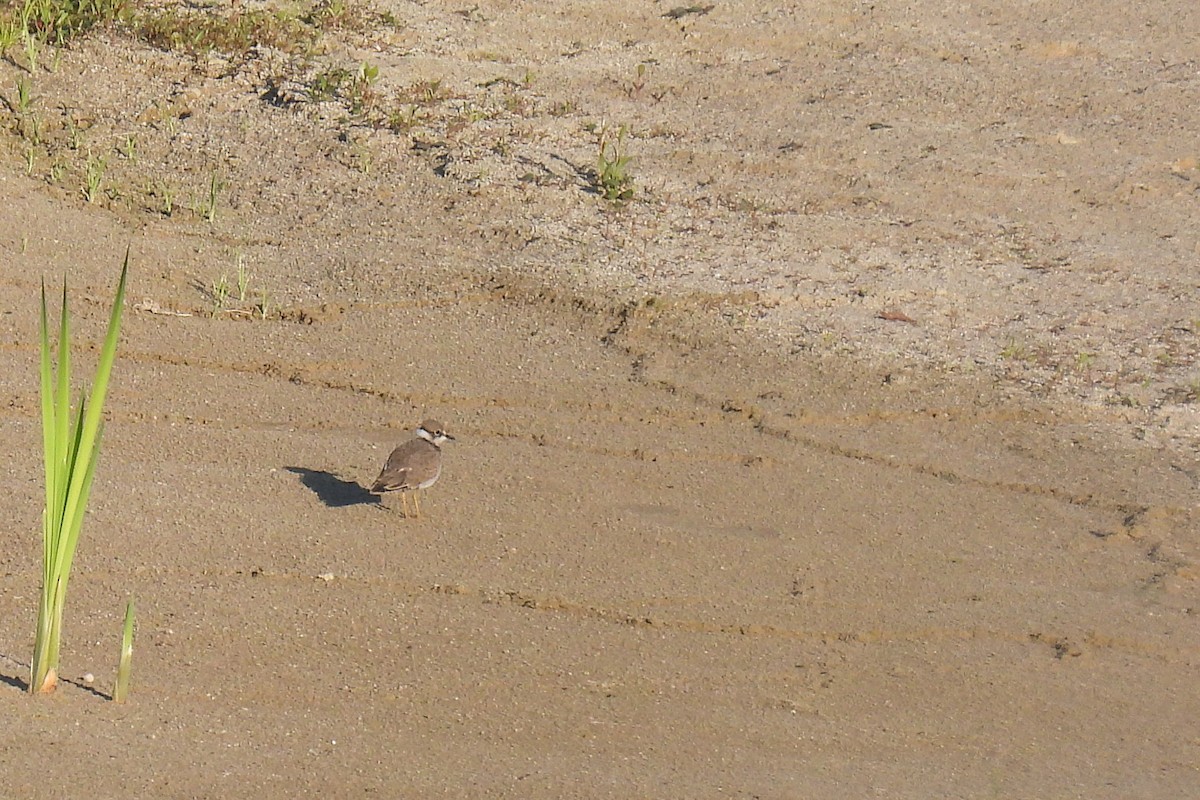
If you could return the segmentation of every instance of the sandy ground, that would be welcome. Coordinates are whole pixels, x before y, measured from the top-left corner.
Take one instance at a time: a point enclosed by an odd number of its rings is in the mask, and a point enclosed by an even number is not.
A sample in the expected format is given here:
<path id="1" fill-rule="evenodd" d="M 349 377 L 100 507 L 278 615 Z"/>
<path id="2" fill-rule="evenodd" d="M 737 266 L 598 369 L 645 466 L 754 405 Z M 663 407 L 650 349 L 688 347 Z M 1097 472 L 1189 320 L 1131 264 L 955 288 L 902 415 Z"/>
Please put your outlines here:
<path id="1" fill-rule="evenodd" d="M 162 51 L 115 28 L 98 31 L 30 67 L 19 47 L 0 66 L 0 88 L 10 113 L 0 171 L 0 411 L 8 444 L 0 464 L 0 705 L 0 797 L 1004 797 L 1187 797 L 1200 785 L 1200 428 L 1200 281 L 1198 277 L 1200 12 L 1182 0 L 1146 9 L 1095 2 L 961 5 L 724 3 L 673 19 L 669 3 L 381 3 L 326 31 L 307 56 L 265 46 L 237 55 Z M 26 696 L 38 583 L 42 497 L 35 305 L 40 281 L 69 276 L 83 367 L 100 336 L 125 247 L 131 248 L 131 288 L 101 461 L 68 602 L 61 691 L 49 699 Z M 417 520 L 364 492 L 392 447 L 432 414 L 458 436 Z M 617 207 L 593 191 L 598 139 L 624 124 L 635 198 Z M 108 702 L 125 599 L 139 604 L 133 699 Z M 365 63 L 379 67 L 363 109 L 343 95 L 315 102 L 316 75 Z M 105 158 L 92 203 L 83 198 L 88 162 Z M 33 109 L 20 111 L 13 86 L 31 81 Z"/>

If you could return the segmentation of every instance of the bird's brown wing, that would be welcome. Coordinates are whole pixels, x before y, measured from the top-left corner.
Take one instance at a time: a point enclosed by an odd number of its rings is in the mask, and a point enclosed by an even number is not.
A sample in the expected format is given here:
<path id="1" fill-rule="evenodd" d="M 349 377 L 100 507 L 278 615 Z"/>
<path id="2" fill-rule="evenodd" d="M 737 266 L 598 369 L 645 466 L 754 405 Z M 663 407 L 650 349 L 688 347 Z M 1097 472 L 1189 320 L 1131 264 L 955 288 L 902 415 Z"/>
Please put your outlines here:
<path id="1" fill-rule="evenodd" d="M 405 463 L 416 453 L 420 451 L 422 442 L 418 441 L 409 441 L 397 447 L 392 453 L 370 490 L 373 493 L 388 491 L 404 490 L 414 488 L 408 481 L 409 470 Z"/>
<path id="2" fill-rule="evenodd" d="M 400 470 L 397 474 L 389 475 L 380 475 L 370 489 L 371 493 L 378 493 L 399 490 L 405 490 L 413 487 L 408 486 L 406 476 L 408 470 Z"/>

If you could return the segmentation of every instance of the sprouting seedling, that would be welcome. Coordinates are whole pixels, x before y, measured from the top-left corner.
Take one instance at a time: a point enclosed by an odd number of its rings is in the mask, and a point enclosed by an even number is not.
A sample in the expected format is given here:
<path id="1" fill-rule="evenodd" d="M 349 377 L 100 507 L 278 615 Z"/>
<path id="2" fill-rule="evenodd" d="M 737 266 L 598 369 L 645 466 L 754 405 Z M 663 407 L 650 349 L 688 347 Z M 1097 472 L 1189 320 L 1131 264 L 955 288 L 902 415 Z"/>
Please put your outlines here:
<path id="1" fill-rule="evenodd" d="M 83 188 L 83 194 L 88 203 L 94 202 L 101 186 L 106 167 L 106 159 L 102 157 L 89 157 L 85 172 L 85 182 Z"/>
<path id="2" fill-rule="evenodd" d="M 245 263 L 244 257 L 240 252 L 237 257 L 237 277 L 238 297 L 239 303 L 244 303 L 248 296 L 250 280 L 251 277 Z"/>
<path id="3" fill-rule="evenodd" d="M 23 34 L 22 39 L 30 74 L 36 72 L 39 51 L 37 38 L 26 30 Z"/>
<path id="4" fill-rule="evenodd" d="M 160 196 L 162 201 L 162 213 L 166 216 L 172 216 L 174 209 L 174 191 L 170 185 L 164 182 L 160 182 L 157 188 L 157 192 Z"/>
<path id="5" fill-rule="evenodd" d="M 124 145 L 120 150 L 120 154 L 129 161 L 135 161 L 137 153 L 137 141 L 136 136 L 131 134 L 126 135 Z"/>
<path id="6" fill-rule="evenodd" d="M 379 67 L 367 62 L 362 62 L 359 67 L 357 75 L 357 80 L 361 83 L 365 84 L 369 86 L 375 83 L 379 74 Z"/>
<path id="7" fill-rule="evenodd" d="M 364 142 L 359 141 L 355 141 L 351 143 L 349 155 L 353 166 L 360 172 L 365 175 L 371 174 L 374 163 L 373 153 L 368 145 Z"/>
<path id="8" fill-rule="evenodd" d="M 349 95 L 350 109 L 353 114 L 360 114 L 365 109 L 372 105 L 375 98 L 372 87 L 378 78 L 379 72 L 379 67 L 362 61 L 352 81 Z"/>
<path id="9" fill-rule="evenodd" d="M 229 283 L 227 275 L 222 274 L 219 280 L 215 281 L 211 288 L 211 293 L 214 305 L 213 307 L 212 316 L 216 317 L 219 313 L 225 309 L 228 299 L 230 291 Z"/>
<path id="10" fill-rule="evenodd" d="M 0 53 L 5 52 L 21 39 L 21 30 L 19 19 L 0 19 Z"/>
<path id="11" fill-rule="evenodd" d="M 394 109 L 387 114 L 387 127 L 394 132 L 402 132 L 407 131 L 415 127 L 420 120 L 418 114 L 418 109 L 416 105 L 411 105 L 406 109 Z"/>
<path id="12" fill-rule="evenodd" d="M 68 137 L 68 145 L 71 150 L 79 150 L 82 144 L 82 134 L 73 117 L 68 116 L 66 122 Z"/>
<path id="13" fill-rule="evenodd" d="M 27 78 L 21 77 L 17 79 L 17 110 L 19 114 L 24 115 L 30 111 L 33 102 L 32 91 L 30 82 Z"/>
<path id="14" fill-rule="evenodd" d="M 215 221 L 216 212 L 219 200 L 219 194 L 224 189 L 224 184 L 219 178 L 215 171 L 210 177 L 206 198 L 202 206 L 202 217 L 211 224 Z"/>
<path id="15" fill-rule="evenodd" d="M 427 80 L 416 85 L 416 95 L 419 100 L 426 104 L 431 104 L 438 100 L 441 89 L 441 80 Z"/>
<path id="16" fill-rule="evenodd" d="M 266 320 L 268 316 L 269 305 L 268 298 L 268 294 L 264 286 L 260 290 L 258 308 L 261 320 Z"/>
<path id="17" fill-rule="evenodd" d="M 133 651 L 134 617 L 134 600 L 130 598 L 127 605 L 124 621 L 121 646 L 115 683 L 112 698 L 114 702 L 121 703 L 125 702 L 128 696 L 130 683 Z"/>
<path id="18" fill-rule="evenodd" d="M 637 64 L 635 72 L 635 77 L 630 87 L 625 93 L 631 97 L 640 95 L 646 84 L 646 79 L 647 67 L 646 63 L 642 62 Z"/>
<path id="19" fill-rule="evenodd" d="M 33 145 L 38 145 L 42 143 L 41 134 L 41 118 L 36 114 L 30 114 L 23 117 L 20 124 L 23 133 Z"/>
<path id="20" fill-rule="evenodd" d="M 332 100 L 337 95 L 348 76 L 347 71 L 339 67 L 330 67 L 314 76 L 308 83 L 307 94 L 310 101 L 316 103 Z"/>
<path id="21" fill-rule="evenodd" d="M 601 132 L 596 172 L 597 176 L 597 187 L 604 199 L 614 202 L 623 202 L 632 198 L 634 191 L 629 166 L 633 158 L 624 152 L 624 142 L 627 129 L 623 124 L 618 130 L 615 140 L 610 139 L 609 130 L 606 126 Z"/>

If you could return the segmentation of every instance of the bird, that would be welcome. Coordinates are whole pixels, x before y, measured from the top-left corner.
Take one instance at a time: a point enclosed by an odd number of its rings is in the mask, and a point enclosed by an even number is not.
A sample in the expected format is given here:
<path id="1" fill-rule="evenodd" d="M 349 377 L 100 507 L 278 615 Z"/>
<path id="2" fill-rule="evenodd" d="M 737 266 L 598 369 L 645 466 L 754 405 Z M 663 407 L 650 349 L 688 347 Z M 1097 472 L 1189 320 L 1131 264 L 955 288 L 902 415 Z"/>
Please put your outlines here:
<path id="1" fill-rule="evenodd" d="M 369 491 L 374 494 L 396 491 L 401 492 L 404 517 L 409 517 L 408 502 L 408 492 L 414 492 L 415 517 L 420 518 L 419 492 L 434 484 L 440 476 L 442 463 L 442 453 L 440 447 L 444 442 L 455 440 L 443 424 L 433 419 L 426 419 L 416 429 L 414 438 L 396 447 Z"/>

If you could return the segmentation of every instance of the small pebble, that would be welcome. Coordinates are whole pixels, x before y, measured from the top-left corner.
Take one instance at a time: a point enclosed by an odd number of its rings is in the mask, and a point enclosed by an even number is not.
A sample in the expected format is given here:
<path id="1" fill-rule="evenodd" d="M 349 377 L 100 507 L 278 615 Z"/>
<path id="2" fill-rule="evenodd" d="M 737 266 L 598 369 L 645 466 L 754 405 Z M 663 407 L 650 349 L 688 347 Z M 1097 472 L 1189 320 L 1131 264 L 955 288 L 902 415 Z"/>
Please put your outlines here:
<path id="1" fill-rule="evenodd" d="M 93 674 L 89 672 L 83 675 L 82 679 L 85 684 L 91 684 L 94 682 L 95 678 Z"/>

